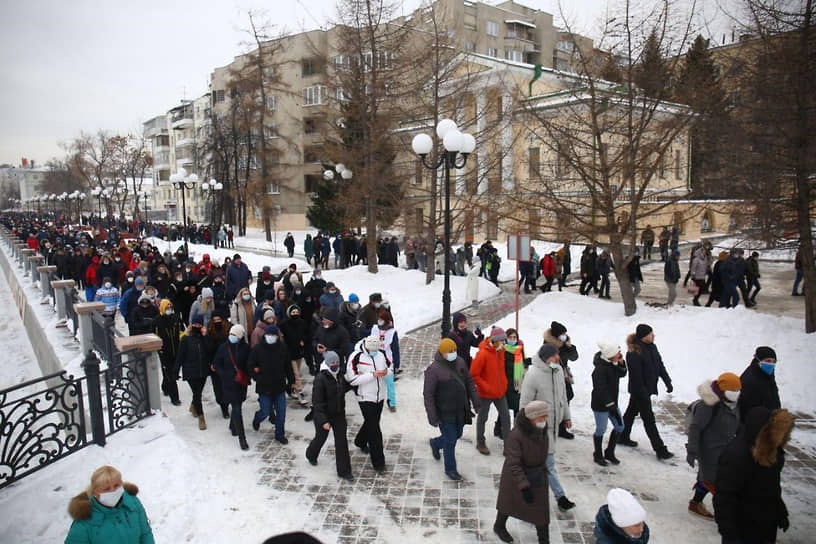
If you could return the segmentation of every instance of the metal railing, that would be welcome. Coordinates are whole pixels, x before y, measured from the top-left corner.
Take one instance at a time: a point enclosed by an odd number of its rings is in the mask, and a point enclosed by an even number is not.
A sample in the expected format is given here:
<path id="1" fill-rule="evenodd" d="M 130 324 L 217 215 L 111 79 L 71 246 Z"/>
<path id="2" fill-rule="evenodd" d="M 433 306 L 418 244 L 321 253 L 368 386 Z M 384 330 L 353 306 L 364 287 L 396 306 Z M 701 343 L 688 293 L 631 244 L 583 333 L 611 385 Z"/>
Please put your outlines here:
<path id="1" fill-rule="evenodd" d="M 110 365 L 116 362 L 117 352 L 114 339 L 121 334 L 116 330 L 114 317 L 94 311 L 91 315 L 92 343 L 93 349 Z"/>
<path id="2" fill-rule="evenodd" d="M 91 444 L 105 445 L 107 437 L 151 415 L 147 369 L 148 353 L 132 353 L 127 360 L 108 365 L 106 369 L 100 370 L 99 358 L 91 351 L 83 362 L 84 377 L 75 378 L 64 371 L 28 381 L 0 391 L 0 489 Z M 122 353 L 117 353 L 116 357 L 123 360 Z"/>

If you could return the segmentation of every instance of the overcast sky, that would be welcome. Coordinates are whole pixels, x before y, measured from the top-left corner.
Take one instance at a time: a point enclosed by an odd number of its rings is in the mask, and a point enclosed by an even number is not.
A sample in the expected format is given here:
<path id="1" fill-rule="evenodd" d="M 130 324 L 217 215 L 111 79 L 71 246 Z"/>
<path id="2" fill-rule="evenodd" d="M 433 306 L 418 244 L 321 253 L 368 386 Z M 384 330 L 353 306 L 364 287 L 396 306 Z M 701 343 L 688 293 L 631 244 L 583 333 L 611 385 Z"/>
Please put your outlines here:
<path id="1" fill-rule="evenodd" d="M 101 128 L 119 133 L 136 132 L 144 121 L 167 111 L 183 98 L 194 98 L 206 93 L 209 75 L 214 67 L 228 64 L 245 46 L 248 9 L 265 9 L 277 32 L 297 32 L 328 25 L 335 17 L 335 0 L 119 0 L 0 0 L 0 162 L 18 165 L 24 156 L 41 164 L 53 157 L 65 155 L 58 145 L 78 135 L 81 131 L 92 132 Z M 563 2 L 570 7 L 569 15 L 584 33 L 592 35 L 593 22 L 603 17 L 606 0 L 579 0 Z M 523 4 L 558 15 L 557 0 L 519 0 Z M 420 0 L 404 0 L 406 13 L 420 5 Z"/>

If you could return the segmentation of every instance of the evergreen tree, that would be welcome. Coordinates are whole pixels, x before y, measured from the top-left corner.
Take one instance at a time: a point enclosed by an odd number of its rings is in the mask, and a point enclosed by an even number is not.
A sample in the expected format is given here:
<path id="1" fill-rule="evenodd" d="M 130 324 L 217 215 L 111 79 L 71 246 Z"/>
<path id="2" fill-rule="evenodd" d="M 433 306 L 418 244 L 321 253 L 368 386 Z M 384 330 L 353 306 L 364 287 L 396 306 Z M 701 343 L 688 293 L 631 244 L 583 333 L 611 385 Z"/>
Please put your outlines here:
<path id="1" fill-rule="evenodd" d="M 643 47 L 641 54 L 640 61 L 635 69 L 634 78 L 635 83 L 643 92 L 647 97 L 654 98 L 665 98 L 667 89 L 669 88 L 669 70 L 667 64 L 660 47 L 661 40 L 654 29 L 649 35 Z"/>
<path id="2" fill-rule="evenodd" d="M 312 205 L 307 208 L 306 216 L 310 224 L 319 230 L 331 232 L 339 232 L 344 228 L 343 219 L 345 215 L 345 211 L 343 207 L 339 205 L 338 200 L 339 187 L 337 179 L 327 180 L 321 177 L 320 181 L 316 185 L 314 194 L 311 195 Z"/>

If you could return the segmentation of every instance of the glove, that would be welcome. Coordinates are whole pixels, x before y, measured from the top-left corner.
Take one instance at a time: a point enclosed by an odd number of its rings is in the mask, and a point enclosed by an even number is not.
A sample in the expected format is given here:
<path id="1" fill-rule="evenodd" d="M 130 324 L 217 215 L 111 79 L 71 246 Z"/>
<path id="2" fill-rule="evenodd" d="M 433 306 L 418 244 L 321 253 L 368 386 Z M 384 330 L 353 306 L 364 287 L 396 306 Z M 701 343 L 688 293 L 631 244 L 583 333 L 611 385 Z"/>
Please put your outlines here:
<path id="1" fill-rule="evenodd" d="M 668 393 L 672 393 L 673 391 L 673 386 L 671 382 L 666 385 L 667 394 Z"/>
<path id="2" fill-rule="evenodd" d="M 786 532 L 789 528 L 789 518 L 787 517 L 783 517 L 779 522 L 778 527 L 784 531 L 782 532 Z"/>
<path id="3" fill-rule="evenodd" d="M 529 504 L 533 504 L 534 502 L 534 495 L 531 487 L 527 487 L 527 488 L 522 489 L 522 493 L 525 503 Z"/>
<path id="4" fill-rule="evenodd" d="M 686 460 L 690 467 L 693 468 L 695 467 L 695 456 L 689 453 L 690 454 L 687 454 Z"/>

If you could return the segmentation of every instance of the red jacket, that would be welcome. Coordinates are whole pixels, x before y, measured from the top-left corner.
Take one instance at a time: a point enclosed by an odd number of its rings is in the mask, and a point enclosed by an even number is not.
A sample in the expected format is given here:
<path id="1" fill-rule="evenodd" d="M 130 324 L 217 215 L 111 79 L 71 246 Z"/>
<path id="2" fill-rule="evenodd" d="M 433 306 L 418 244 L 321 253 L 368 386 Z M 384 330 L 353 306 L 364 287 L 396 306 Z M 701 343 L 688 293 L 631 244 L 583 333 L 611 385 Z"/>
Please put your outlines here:
<path id="1" fill-rule="evenodd" d="M 85 277 L 85 281 L 86 285 L 94 285 L 98 286 L 99 282 L 98 282 L 96 273 L 99 265 L 98 262 L 98 257 L 94 256 L 93 258 L 93 262 L 88 265 L 86 270 Z"/>
<path id="2" fill-rule="evenodd" d="M 555 260 L 548 254 L 543 257 L 541 261 L 542 275 L 550 277 L 555 275 Z"/>
<path id="3" fill-rule="evenodd" d="M 36 251 L 39 250 L 39 245 L 38 241 L 35 237 L 30 235 L 27 239 L 26 242 L 28 246 L 28 248 Z"/>
<path id="4" fill-rule="evenodd" d="M 478 351 L 471 364 L 470 371 L 480 397 L 491 399 L 503 397 L 507 391 L 508 383 L 505 367 L 505 351 L 502 347 L 496 351 L 488 336 L 479 344 Z"/>

